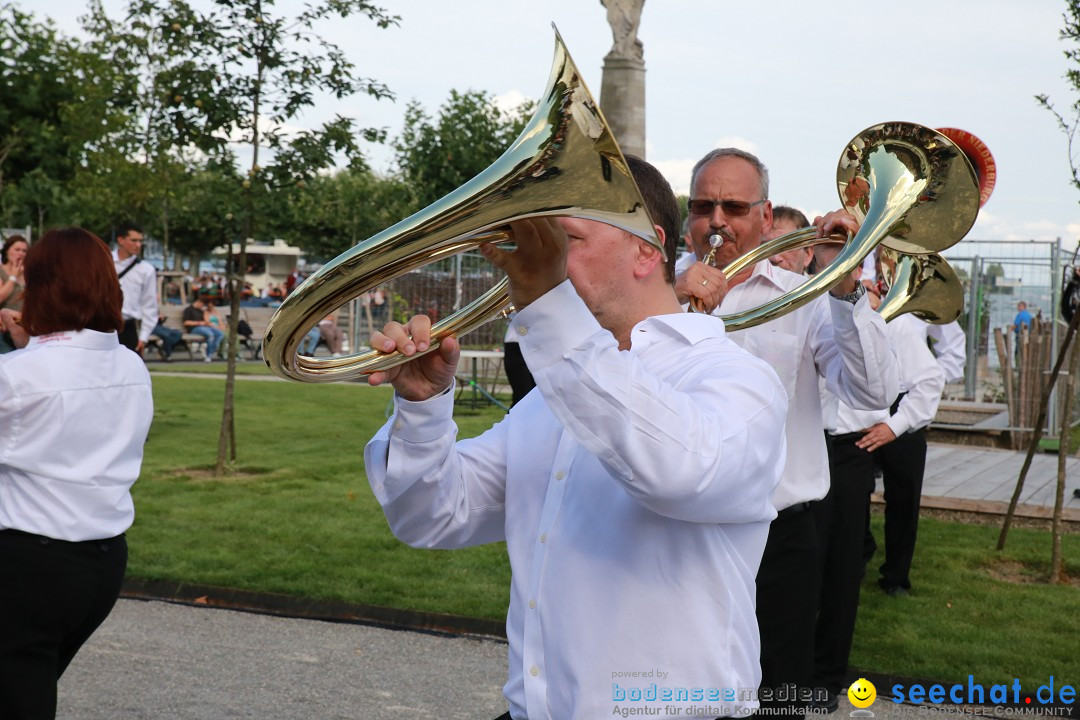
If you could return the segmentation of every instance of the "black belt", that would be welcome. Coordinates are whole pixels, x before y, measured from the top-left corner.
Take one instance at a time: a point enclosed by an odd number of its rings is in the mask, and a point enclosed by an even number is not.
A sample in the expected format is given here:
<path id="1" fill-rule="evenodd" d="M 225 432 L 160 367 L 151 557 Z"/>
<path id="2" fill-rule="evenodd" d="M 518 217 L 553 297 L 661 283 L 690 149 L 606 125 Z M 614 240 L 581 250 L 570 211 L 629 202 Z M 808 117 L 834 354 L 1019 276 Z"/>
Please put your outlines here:
<path id="1" fill-rule="evenodd" d="M 71 545 L 88 544 L 107 544 L 116 540 L 123 538 L 124 534 L 109 538 L 96 539 L 81 541 L 71 541 L 61 540 L 31 533 L 15 529 L 1 529 L 0 534 L 26 538 L 34 540 L 43 545 L 54 543 L 58 543 Z"/>
<path id="2" fill-rule="evenodd" d="M 803 513 L 811 509 L 812 503 L 808 501 L 804 501 L 793 505 L 778 511 L 776 520 L 778 520 Z"/>
<path id="3" fill-rule="evenodd" d="M 866 432 L 853 432 L 849 433 L 830 435 L 830 437 L 834 443 L 853 443 L 864 436 Z"/>

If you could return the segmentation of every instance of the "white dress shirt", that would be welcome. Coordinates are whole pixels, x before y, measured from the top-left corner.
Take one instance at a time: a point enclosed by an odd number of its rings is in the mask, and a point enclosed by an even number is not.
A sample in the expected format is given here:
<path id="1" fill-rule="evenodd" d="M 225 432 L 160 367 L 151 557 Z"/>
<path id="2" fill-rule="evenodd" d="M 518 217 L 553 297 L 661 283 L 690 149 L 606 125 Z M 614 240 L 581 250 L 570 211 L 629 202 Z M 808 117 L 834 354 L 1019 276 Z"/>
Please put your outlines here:
<path id="1" fill-rule="evenodd" d="M 140 261 L 119 280 L 123 294 L 122 313 L 125 319 L 135 319 L 141 321 L 138 334 L 139 340 L 145 343 L 149 338 L 158 321 L 159 313 L 157 290 L 157 276 L 155 267 L 145 260 Z M 112 250 L 114 265 L 118 275 L 123 272 L 135 261 L 135 257 L 129 257 L 123 260 L 119 260 L 118 251 Z"/>
<path id="2" fill-rule="evenodd" d="M 781 481 L 772 498 L 778 511 L 799 503 L 824 498 L 829 486 L 828 457 L 822 430 L 824 426 L 818 382 L 819 375 L 825 379 L 827 388 L 852 407 L 887 410 L 899 393 L 897 362 L 886 336 L 884 320 L 870 306 L 865 296 L 855 304 L 822 295 L 799 309 L 750 329 L 727 332 L 729 337 L 756 356 L 771 364 L 787 391 L 790 408 L 786 423 L 788 458 Z M 763 260 L 755 265 L 751 277 L 728 292 L 715 314 L 725 315 L 757 307 L 806 282 L 806 277 L 783 269 Z"/>
<path id="3" fill-rule="evenodd" d="M 833 434 L 844 434 L 866 430 L 880 422 L 885 422 L 897 437 L 905 433 L 925 427 L 935 418 L 944 384 L 944 374 L 927 346 L 927 323 L 908 313 L 892 319 L 887 325 L 886 329 L 899 365 L 901 391 L 906 393 L 898 405 L 897 413 L 891 416 L 888 409 L 877 411 L 855 410 L 829 393 L 823 394 L 826 428 Z"/>
<path id="4" fill-rule="evenodd" d="M 508 617 L 509 677 L 504 689 L 514 720 L 590 720 L 611 715 L 613 706 L 632 708 L 669 706 L 727 708 L 714 716 L 756 706 L 756 700 L 724 700 L 724 693 L 757 688 L 760 679 L 758 634 L 755 616 L 755 578 L 774 511 L 768 500 L 784 462 L 783 422 L 787 397 L 774 372 L 727 340 L 715 319 L 679 313 L 646 319 L 633 328 L 630 351 L 619 351 L 614 336 L 601 328 L 567 281 L 517 313 L 512 324 L 538 388 L 484 435 L 455 443 L 452 391 L 419 403 L 396 398 L 394 415 L 365 448 L 369 482 L 396 536 L 415 547 L 454 548 L 505 540 L 513 573 Z M 663 701 L 666 687 L 675 698 L 679 689 L 703 688 L 702 697 L 686 702 Z M 644 699 L 631 700 L 635 687 Z"/>
<path id="5" fill-rule="evenodd" d="M 927 331 L 928 336 L 934 339 L 931 349 L 945 375 L 945 381 L 949 383 L 963 381 L 966 361 L 966 335 L 957 320 L 943 325 L 935 324 L 928 324 Z"/>
<path id="6" fill-rule="evenodd" d="M 139 476 L 144 444 L 153 414 L 150 378 L 142 359 L 118 343 L 117 334 L 83 330 L 32 337 L 26 347 L 0 356 L 0 515 L 0 529 L 14 529 L 70 542 L 109 538 L 122 534 L 133 522 L 134 512 L 129 489 Z"/>

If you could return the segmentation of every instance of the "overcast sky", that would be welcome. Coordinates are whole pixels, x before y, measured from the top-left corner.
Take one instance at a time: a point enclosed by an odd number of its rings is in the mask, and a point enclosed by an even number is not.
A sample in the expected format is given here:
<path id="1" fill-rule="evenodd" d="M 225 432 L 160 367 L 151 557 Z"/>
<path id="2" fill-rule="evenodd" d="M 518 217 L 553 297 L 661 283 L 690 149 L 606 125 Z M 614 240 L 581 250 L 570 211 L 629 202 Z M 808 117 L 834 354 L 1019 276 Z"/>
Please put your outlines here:
<path id="1" fill-rule="evenodd" d="M 1066 44 L 1059 39 L 1065 2 L 1055 0 L 950 0 L 914 5 L 876 0 L 755 0 L 648 0 L 638 34 L 644 45 L 647 76 L 647 157 L 667 175 L 677 192 L 687 192 L 692 163 L 713 147 L 735 145 L 756 153 L 771 170 L 773 204 L 793 204 L 812 216 L 839 206 L 834 173 L 841 150 L 861 129 L 883 121 L 901 120 L 966 129 L 987 143 L 997 162 L 998 183 L 969 238 L 1061 240 L 1070 253 L 1080 237 L 1080 192 L 1071 186 L 1066 140 L 1050 114 L 1037 106 L 1033 96 L 1044 92 L 1065 111 L 1078 95 L 1064 82 Z M 379 3 L 401 16 L 401 26 L 383 30 L 360 18 L 326 24 L 322 33 L 345 49 L 361 75 L 385 82 L 397 95 L 396 103 L 359 97 L 321 102 L 298 123 L 312 126 L 338 112 L 397 133 L 407 101 L 418 99 L 433 115 L 452 90 L 483 90 L 511 100 L 537 96 L 543 89 L 551 65 L 554 21 L 593 93 L 599 95 L 603 59 L 613 41 L 600 0 L 413 0 Z M 19 0 L 24 8 L 52 15 L 66 32 L 75 33 L 83 0 Z M 386 170 L 390 152 L 371 148 L 374 167 Z M 118 16 L 125 3 L 105 0 L 105 6 Z M 294 0 L 281 0 L 278 10 L 296 9 Z"/>

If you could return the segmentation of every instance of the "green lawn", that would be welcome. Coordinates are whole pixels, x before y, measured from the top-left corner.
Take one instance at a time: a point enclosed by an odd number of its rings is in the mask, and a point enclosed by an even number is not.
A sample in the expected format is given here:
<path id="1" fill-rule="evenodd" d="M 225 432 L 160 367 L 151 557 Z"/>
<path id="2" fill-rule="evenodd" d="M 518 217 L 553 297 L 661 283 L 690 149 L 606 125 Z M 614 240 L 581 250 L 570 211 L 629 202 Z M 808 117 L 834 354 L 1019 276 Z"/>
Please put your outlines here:
<path id="1" fill-rule="evenodd" d="M 390 390 L 347 384 L 322 385 L 242 381 L 237 383 L 237 473 L 221 479 L 212 477 L 224 384 L 218 379 L 155 377 L 155 418 L 147 446 L 143 475 L 133 490 L 138 515 L 129 536 L 132 548 L 129 575 L 140 578 L 173 580 L 493 618 L 504 615 L 508 600 L 508 565 L 502 545 L 450 552 L 412 550 L 393 538 L 365 480 L 362 455 L 364 445 L 384 421 Z M 462 418 L 463 432 L 475 433 L 490 425 L 502 413 L 487 410 Z"/>
<path id="2" fill-rule="evenodd" d="M 364 444 L 383 422 L 391 391 L 352 383 L 319 385 L 245 380 L 237 383 L 237 427 L 239 455 L 235 474 L 220 479 L 212 477 L 224 384 L 221 379 L 155 376 L 156 414 L 147 447 L 143 476 L 133 489 L 138 516 L 129 535 L 131 576 L 462 615 L 495 620 L 503 619 L 508 601 L 509 569 L 502 544 L 459 551 L 411 550 L 392 537 L 366 483 L 362 458 Z M 1016 580 L 1045 575 L 1049 559 L 1049 533 L 1018 528 L 1011 530 L 1006 554 L 993 552 L 998 528 L 928 520 L 922 522 L 910 596 L 889 599 L 873 585 L 874 573 L 867 573 L 852 665 L 877 672 L 952 681 L 973 674 L 981 683 L 1019 679 L 1036 687 L 1051 675 L 1074 683 L 1080 680 L 1080 586 L 1054 587 Z M 497 408 L 458 411 L 462 437 L 479 433 L 503 416 Z M 1080 577 L 1080 534 L 1065 538 L 1070 575 Z"/>

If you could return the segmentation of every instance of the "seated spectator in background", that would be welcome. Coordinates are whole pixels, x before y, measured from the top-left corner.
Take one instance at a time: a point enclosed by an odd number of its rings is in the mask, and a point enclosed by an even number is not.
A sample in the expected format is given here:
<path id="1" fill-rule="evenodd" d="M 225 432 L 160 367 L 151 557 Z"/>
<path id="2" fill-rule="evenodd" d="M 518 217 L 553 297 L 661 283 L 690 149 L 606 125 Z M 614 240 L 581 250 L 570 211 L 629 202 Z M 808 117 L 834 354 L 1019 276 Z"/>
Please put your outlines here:
<path id="1" fill-rule="evenodd" d="M 310 330 L 302 341 L 298 349 L 299 355 L 310 356 L 314 356 L 319 342 L 322 338 L 319 325 L 317 325 Z"/>
<path id="2" fill-rule="evenodd" d="M 184 328 L 188 333 L 203 336 L 206 340 L 205 362 L 211 362 L 216 355 L 225 334 L 215 327 L 207 320 L 206 313 L 207 307 L 202 297 L 198 295 L 184 311 L 182 318 Z"/>
<path id="3" fill-rule="evenodd" d="M 342 354 L 342 350 L 344 335 L 337 323 L 336 313 L 331 313 L 319 323 L 318 329 L 332 356 L 337 357 Z"/>
<path id="4" fill-rule="evenodd" d="M 223 336 L 223 341 L 220 347 L 220 355 L 223 359 L 226 355 L 226 351 L 228 335 L 228 325 L 218 309 L 214 298 L 209 298 L 205 301 L 206 307 L 206 312 L 205 317 L 212 327 L 222 332 Z"/>
<path id="5" fill-rule="evenodd" d="M 11 235 L 4 242 L 3 247 L 0 251 L 0 308 L 21 309 L 23 289 L 23 261 L 28 249 L 28 243 L 22 235 Z M 7 330 L 0 322 L 0 353 L 11 352 L 15 347 Z"/>
<path id="6" fill-rule="evenodd" d="M 158 321 L 150 336 L 157 336 L 161 341 L 160 351 L 161 359 L 165 362 L 171 362 L 171 356 L 174 348 L 182 340 L 182 331 L 174 328 L 169 328 L 164 325 L 166 319 L 160 315 Z"/>
<path id="7" fill-rule="evenodd" d="M 47 231 L 28 251 L 25 265 L 26 291 L 22 312 L 2 310 L 18 350 L 0 357 L 0 577 L 0 718 L 55 718 L 58 681 L 78 650 L 109 614 L 119 594 L 128 556 L 124 534 L 135 517 L 129 488 L 138 478 L 153 410 L 150 378 L 142 359 L 118 343 L 118 332 L 123 326 L 121 289 L 108 247 L 100 239 L 80 227 Z"/>
<path id="8" fill-rule="evenodd" d="M 4 241 L 0 256 L 0 309 L 7 308 L 20 311 L 22 305 L 23 285 L 23 262 L 29 246 L 25 238 L 20 235 L 11 235 Z M 8 331 L 0 320 L 0 354 L 10 352 L 16 348 Z"/>

